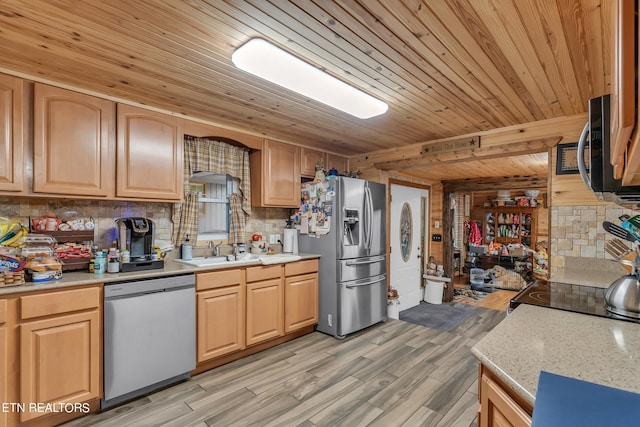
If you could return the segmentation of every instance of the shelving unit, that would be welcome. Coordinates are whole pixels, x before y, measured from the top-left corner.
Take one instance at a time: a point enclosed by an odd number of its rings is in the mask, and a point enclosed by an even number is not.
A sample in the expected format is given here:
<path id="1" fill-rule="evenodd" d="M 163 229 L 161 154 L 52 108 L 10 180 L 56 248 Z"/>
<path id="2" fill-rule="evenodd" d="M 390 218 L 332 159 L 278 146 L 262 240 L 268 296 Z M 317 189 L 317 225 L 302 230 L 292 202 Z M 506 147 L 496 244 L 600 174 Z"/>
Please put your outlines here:
<path id="1" fill-rule="evenodd" d="M 482 226 L 484 244 L 489 244 L 494 241 L 498 243 L 507 244 L 519 243 L 531 248 L 535 242 L 535 235 L 536 213 L 535 208 L 525 207 L 507 206 L 509 207 L 496 207 L 483 209 L 483 228 Z"/>

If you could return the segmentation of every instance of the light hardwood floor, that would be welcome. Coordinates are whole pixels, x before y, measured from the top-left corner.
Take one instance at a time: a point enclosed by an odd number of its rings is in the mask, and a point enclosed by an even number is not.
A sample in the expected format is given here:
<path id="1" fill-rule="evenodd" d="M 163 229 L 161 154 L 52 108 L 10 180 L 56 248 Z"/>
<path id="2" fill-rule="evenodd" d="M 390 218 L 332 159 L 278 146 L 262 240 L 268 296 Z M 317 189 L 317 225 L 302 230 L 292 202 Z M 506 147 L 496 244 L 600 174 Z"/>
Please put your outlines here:
<path id="1" fill-rule="evenodd" d="M 468 298 L 456 299 L 456 302 L 495 310 L 506 311 L 510 300 L 519 292 L 500 289 L 486 295 L 486 297 L 477 300 L 473 300 Z M 460 275 L 458 276 L 454 276 L 454 285 L 455 289 L 470 288 L 469 284 L 468 275 Z"/>
<path id="2" fill-rule="evenodd" d="M 195 376 L 185 382 L 113 409 L 65 424 L 65 426 L 201 426 L 383 426 L 474 427 L 478 408 L 477 393 L 477 361 L 470 352 L 471 347 L 505 317 L 504 312 L 475 307 L 476 313 L 449 331 L 436 330 L 392 319 L 342 340 L 317 332 Z"/>

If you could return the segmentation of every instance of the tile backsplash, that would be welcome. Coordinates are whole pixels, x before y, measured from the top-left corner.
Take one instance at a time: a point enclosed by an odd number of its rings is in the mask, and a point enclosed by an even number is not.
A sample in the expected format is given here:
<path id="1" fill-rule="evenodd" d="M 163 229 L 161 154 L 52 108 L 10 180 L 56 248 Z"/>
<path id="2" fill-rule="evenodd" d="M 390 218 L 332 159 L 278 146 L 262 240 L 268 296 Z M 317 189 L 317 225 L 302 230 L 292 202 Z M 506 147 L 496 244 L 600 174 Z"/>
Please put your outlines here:
<path id="1" fill-rule="evenodd" d="M 25 226 L 29 225 L 30 218 L 36 218 L 45 215 L 54 215 L 60 218 L 65 211 L 73 211 L 77 213 L 77 217 L 83 219 L 93 218 L 95 223 L 95 241 L 101 247 L 108 247 L 116 238 L 115 219 L 120 217 L 137 216 L 150 218 L 155 223 L 157 240 L 171 241 L 173 230 L 171 203 L 155 203 L 116 201 L 82 200 L 34 198 L 0 197 L 0 217 L 8 217 L 14 220 L 18 220 Z M 246 230 L 246 241 L 250 240 L 252 234 L 259 233 L 268 238 L 269 234 L 283 234 L 286 219 L 289 215 L 289 209 L 267 208 L 252 208 L 252 217 L 248 220 Z"/>
<path id="2" fill-rule="evenodd" d="M 624 214 L 632 216 L 638 213 L 630 209 L 626 209 L 616 205 L 596 205 L 592 206 L 569 206 L 551 207 L 551 242 L 550 246 L 551 266 L 551 272 L 554 273 L 558 268 L 569 267 L 574 267 L 573 259 L 592 259 L 593 269 L 603 268 L 602 261 L 613 260 L 611 256 L 605 252 L 604 247 L 606 242 L 614 237 L 604 230 L 602 226 L 603 221 L 609 221 L 620 225 L 619 217 Z"/>

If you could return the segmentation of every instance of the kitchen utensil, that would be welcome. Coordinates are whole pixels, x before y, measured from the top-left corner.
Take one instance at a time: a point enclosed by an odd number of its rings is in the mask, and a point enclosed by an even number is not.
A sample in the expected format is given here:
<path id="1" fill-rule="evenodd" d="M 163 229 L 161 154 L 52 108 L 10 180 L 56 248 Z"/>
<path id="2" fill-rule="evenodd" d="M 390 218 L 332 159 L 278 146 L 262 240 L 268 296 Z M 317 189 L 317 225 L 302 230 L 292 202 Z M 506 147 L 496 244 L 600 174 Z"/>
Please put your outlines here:
<path id="1" fill-rule="evenodd" d="M 640 228 L 640 215 L 636 215 L 632 217 L 625 219 L 630 223 L 636 227 Z"/>
<path id="2" fill-rule="evenodd" d="M 606 241 L 604 250 L 616 259 L 621 259 L 625 256 L 632 252 L 622 241 L 618 239 L 613 239 L 623 244 L 623 247 L 612 241 Z"/>
<path id="3" fill-rule="evenodd" d="M 617 248 L 621 251 L 626 251 L 630 250 L 626 243 L 621 240 L 617 238 L 614 238 L 610 240 L 610 244 Z M 631 245 L 637 247 L 637 245 L 633 244 Z"/>
<path id="4" fill-rule="evenodd" d="M 610 312 L 622 316 L 636 318 L 640 318 L 640 284 L 637 277 L 633 274 L 623 276 L 613 282 L 605 293 L 606 310 Z"/>
<path id="5" fill-rule="evenodd" d="M 638 240 L 634 235 L 627 230 L 616 224 L 612 223 L 608 221 L 604 221 L 602 225 L 605 230 L 611 234 L 622 239 L 632 242 L 637 242 Z"/>

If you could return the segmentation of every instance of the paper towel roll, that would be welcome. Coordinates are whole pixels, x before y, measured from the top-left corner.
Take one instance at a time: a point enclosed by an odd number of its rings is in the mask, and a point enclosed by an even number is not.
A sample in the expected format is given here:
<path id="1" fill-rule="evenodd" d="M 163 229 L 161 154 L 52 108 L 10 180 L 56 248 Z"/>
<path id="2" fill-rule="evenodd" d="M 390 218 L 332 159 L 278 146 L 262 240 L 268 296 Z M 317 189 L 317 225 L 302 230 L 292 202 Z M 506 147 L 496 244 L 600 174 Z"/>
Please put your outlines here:
<path id="1" fill-rule="evenodd" d="M 283 252 L 287 253 L 291 253 L 298 254 L 298 246 L 297 229 L 293 228 L 285 228 L 284 231 Z"/>

